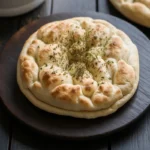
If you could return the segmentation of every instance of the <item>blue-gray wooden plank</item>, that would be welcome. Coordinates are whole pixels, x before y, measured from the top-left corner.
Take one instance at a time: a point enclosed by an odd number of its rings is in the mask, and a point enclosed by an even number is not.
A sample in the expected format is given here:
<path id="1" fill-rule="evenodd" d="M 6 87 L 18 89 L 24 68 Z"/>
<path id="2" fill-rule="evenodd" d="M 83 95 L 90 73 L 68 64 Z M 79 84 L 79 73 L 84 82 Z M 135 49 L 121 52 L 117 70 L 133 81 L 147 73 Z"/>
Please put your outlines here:
<path id="1" fill-rule="evenodd" d="M 115 133 L 117 134 L 112 135 L 111 142 L 111 146 L 112 150 L 145 150 L 149 150 L 150 148 L 150 126 L 149 128 L 150 122 L 150 110 L 148 110 L 143 116 L 131 125 L 130 124 L 128 128 L 123 130 L 119 133 Z"/>
<path id="2" fill-rule="evenodd" d="M 53 4 L 52 13 L 68 12 L 74 12 L 89 11 L 96 11 L 96 0 L 53 0 Z"/>

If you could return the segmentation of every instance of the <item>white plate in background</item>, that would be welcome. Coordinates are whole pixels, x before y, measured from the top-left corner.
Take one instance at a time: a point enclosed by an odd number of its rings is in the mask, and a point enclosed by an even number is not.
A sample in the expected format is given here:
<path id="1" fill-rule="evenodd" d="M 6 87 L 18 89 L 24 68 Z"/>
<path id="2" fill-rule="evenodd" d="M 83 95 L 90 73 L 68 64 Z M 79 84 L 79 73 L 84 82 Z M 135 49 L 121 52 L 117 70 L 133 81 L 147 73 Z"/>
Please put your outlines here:
<path id="1" fill-rule="evenodd" d="M 44 0 L 0 0 L 0 17 L 7 17 L 20 15 L 28 12 L 34 9 L 44 2 Z"/>

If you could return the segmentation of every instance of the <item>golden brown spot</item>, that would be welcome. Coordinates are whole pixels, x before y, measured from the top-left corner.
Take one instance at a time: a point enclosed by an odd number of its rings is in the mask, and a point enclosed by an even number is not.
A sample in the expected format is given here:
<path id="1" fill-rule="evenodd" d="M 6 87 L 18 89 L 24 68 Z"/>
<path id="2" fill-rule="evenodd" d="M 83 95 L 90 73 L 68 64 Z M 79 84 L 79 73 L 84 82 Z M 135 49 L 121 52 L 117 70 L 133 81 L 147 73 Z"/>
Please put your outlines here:
<path id="1" fill-rule="evenodd" d="M 38 44 L 38 41 L 37 40 L 33 40 L 32 43 L 33 44 Z"/>
<path id="2" fill-rule="evenodd" d="M 103 92 L 104 95 L 110 96 L 112 92 L 112 85 L 108 84 L 103 84 L 99 86 L 99 90 L 102 92 Z"/>
<path id="3" fill-rule="evenodd" d="M 51 93 L 53 97 L 54 96 L 56 98 L 63 100 L 68 100 L 70 102 L 76 103 L 78 98 L 80 94 L 80 89 L 78 90 L 77 91 L 78 87 L 77 86 L 67 85 L 61 85 L 57 86 Z"/>
<path id="4" fill-rule="evenodd" d="M 53 41 L 54 33 L 53 31 L 50 31 L 48 35 L 48 39 L 49 41 Z"/>
<path id="5" fill-rule="evenodd" d="M 96 104 L 101 104 L 103 101 L 103 99 L 99 97 L 96 98 L 92 101 Z"/>
<path id="6" fill-rule="evenodd" d="M 34 51 L 35 50 L 31 47 L 30 46 L 27 52 L 28 55 L 33 55 Z"/>
<path id="7" fill-rule="evenodd" d="M 31 84 L 29 83 L 34 82 L 34 74 L 33 70 L 34 70 L 36 66 L 35 65 L 29 58 L 30 57 L 26 57 L 22 56 L 23 57 L 20 57 L 21 66 L 22 76 L 23 80 L 25 80 L 27 84 Z"/>
<path id="8" fill-rule="evenodd" d="M 108 97 L 104 95 L 100 95 L 98 94 L 97 96 L 96 94 L 92 100 L 93 100 L 93 103 L 97 104 L 101 104 L 105 103 L 110 99 Z"/>
<path id="9" fill-rule="evenodd" d="M 56 77 L 53 77 L 51 81 L 54 83 L 58 82 L 60 80 Z"/>
<path id="10" fill-rule="evenodd" d="M 29 60 L 29 58 L 25 56 L 21 56 L 20 59 L 20 61 L 21 63 L 27 60 Z"/>
<path id="11" fill-rule="evenodd" d="M 127 82 L 133 83 L 135 79 L 135 72 L 132 66 L 130 66 L 125 62 L 122 60 L 121 59 L 118 63 L 118 72 L 117 70 L 115 77 L 117 85 L 118 84 L 125 84 Z"/>
<path id="12" fill-rule="evenodd" d="M 36 81 L 33 85 L 34 88 L 39 89 L 42 87 L 40 83 Z"/>
<path id="13" fill-rule="evenodd" d="M 99 86 L 99 90 L 102 91 L 103 90 L 103 86 Z"/>
<path id="14" fill-rule="evenodd" d="M 65 101 L 69 101 L 70 103 L 71 99 L 70 96 L 69 96 L 66 94 L 63 95 L 59 97 L 61 101 L 62 100 Z"/>
<path id="15" fill-rule="evenodd" d="M 62 89 L 62 91 L 66 91 L 67 90 L 65 86 L 63 86 Z"/>
<path id="16" fill-rule="evenodd" d="M 52 83 L 50 77 L 46 84 L 48 86 Z"/>
<path id="17" fill-rule="evenodd" d="M 48 78 L 50 78 L 50 74 L 47 72 L 45 72 L 42 78 L 43 81 L 46 87 L 48 87 L 51 83 L 50 79 Z"/>
<path id="18" fill-rule="evenodd" d="M 121 90 L 118 89 L 116 92 L 117 95 L 120 95 L 122 93 Z"/>
<path id="19" fill-rule="evenodd" d="M 31 67 L 30 66 L 30 65 L 28 61 L 24 61 L 22 64 L 23 68 Z"/>
<path id="20" fill-rule="evenodd" d="M 49 48 L 46 48 L 42 49 L 39 53 L 39 58 L 42 59 L 43 59 L 49 55 L 50 51 L 50 49 Z"/>
<path id="21" fill-rule="evenodd" d="M 76 93 L 76 91 L 77 90 L 73 89 L 72 88 L 71 93 L 75 94 L 73 93 Z"/>
<path id="22" fill-rule="evenodd" d="M 24 70 L 22 75 L 23 81 L 24 79 L 26 83 L 29 84 L 30 84 L 31 81 L 32 83 L 33 75 L 32 77 L 32 72 L 31 72 Z"/>
<path id="23" fill-rule="evenodd" d="M 50 74 L 47 72 L 45 72 L 42 79 L 45 83 L 46 80 L 47 82 L 50 77 Z"/>
<path id="24" fill-rule="evenodd" d="M 59 94 L 59 90 L 57 89 L 56 88 L 55 92 L 51 92 L 52 96 L 55 97 Z"/>
<path id="25" fill-rule="evenodd" d="M 91 87 L 90 86 L 86 86 L 85 89 L 87 91 L 91 91 Z"/>
<path id="26" fill-rule="evenodd" d="M 108 101 L 109 100 L 107 96 L 106 98 L 105 94 L 103 97 L 103 101 Z"/>

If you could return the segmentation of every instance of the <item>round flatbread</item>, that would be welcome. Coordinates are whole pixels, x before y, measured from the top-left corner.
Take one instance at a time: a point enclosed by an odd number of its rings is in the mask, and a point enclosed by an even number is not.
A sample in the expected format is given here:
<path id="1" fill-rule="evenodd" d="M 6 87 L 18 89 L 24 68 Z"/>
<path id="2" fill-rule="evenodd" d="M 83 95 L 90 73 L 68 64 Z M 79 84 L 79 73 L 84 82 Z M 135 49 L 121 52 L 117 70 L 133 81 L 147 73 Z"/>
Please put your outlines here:
<path id="1" fill-rule="evenodd" d="M 125 16 L 131 20 L 141 25 L 148 27 L 150 27 L 150 0 L 110 0 L 111 2 L 118 11 L 119 11 Z"/>
<path id="2" fill-rule="evenodd" d="M 17 73 L 17 79 L 20 89 L 32 104 L 41 109 L 51 113 L 81 118 L 94 118 L 111 114 L 126 103 L 133 95 L 137 89 L 139 78 L 139 60 L 138 51 L 136 47 L 125 33 L 119 30 L 109 23 L 103 20 L 97 20 L 87 17 L 79 17 L 65 20 L 52 22 L 44 25 L 29 37 L 29 39 L 25 42 L 18 60 Z"/>

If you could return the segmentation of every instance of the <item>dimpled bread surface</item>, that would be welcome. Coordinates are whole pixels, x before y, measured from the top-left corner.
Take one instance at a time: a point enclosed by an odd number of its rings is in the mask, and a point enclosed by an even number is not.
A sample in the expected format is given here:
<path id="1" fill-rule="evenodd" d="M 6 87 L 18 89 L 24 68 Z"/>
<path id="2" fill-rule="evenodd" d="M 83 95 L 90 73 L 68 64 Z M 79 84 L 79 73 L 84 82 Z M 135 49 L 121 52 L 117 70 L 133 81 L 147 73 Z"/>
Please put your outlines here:
<path id="1" fill-rule="evenodd" d="M 138 51 L 136 47 L 125 33 L 104 20 L 97 19 L 97 20 L 87 17 L 77 17 L 79 18 L 74 18 L 48 23 L 44 25 L 31 35 L 24 45 L 21 52 L 18 60 L 17 73 L 17 81 L 22 92 L 32 104 L 41 109 L 54 114 L 69 116 L 80 118 L 87 118 L 87 119 L 100 117 L 102 116 L 106 116 L 115 112 L 129 100 L 130 100 L 137 88 L 139 79 L 139 60 Z"/>

